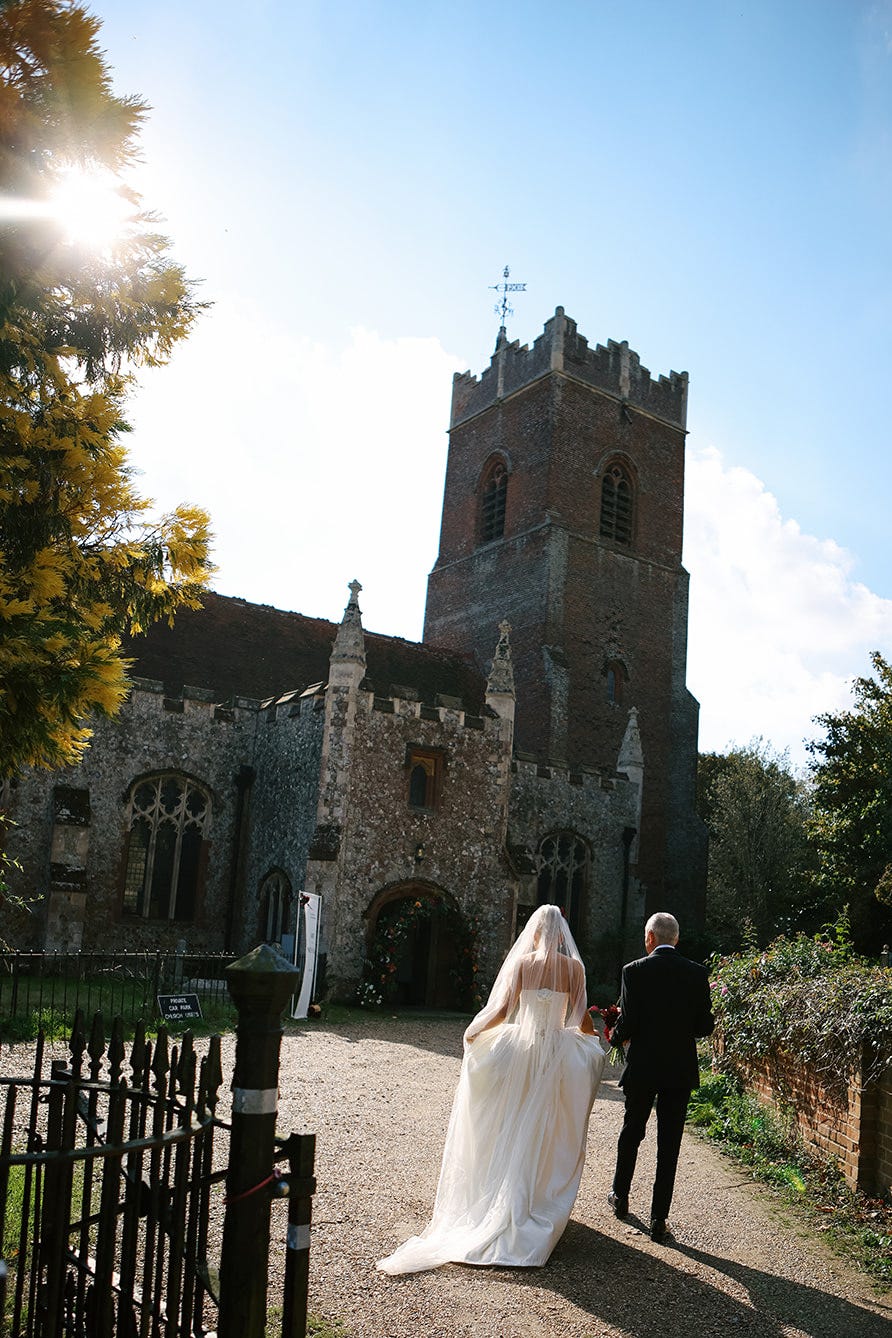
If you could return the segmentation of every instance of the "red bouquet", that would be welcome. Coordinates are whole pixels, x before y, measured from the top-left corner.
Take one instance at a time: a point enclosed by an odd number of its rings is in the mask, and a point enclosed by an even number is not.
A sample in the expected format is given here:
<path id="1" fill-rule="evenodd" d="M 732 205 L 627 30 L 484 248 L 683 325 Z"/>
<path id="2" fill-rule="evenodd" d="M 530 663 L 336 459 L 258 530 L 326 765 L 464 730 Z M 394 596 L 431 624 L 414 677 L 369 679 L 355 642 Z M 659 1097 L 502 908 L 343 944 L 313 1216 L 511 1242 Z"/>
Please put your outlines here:
<path id="1" fill-rule="evenodd" d="M 615 1005 L 609 1005 L 604 1007 L 593 1006 L 588 1010 L 592 1017 L 600 1017 L 604 1020 L 605 1035 L 605 1039 L 609 1044 L 611 1037 L 611 1033 L 614 1026 L 619 1015 L 619 1008 Z"/>

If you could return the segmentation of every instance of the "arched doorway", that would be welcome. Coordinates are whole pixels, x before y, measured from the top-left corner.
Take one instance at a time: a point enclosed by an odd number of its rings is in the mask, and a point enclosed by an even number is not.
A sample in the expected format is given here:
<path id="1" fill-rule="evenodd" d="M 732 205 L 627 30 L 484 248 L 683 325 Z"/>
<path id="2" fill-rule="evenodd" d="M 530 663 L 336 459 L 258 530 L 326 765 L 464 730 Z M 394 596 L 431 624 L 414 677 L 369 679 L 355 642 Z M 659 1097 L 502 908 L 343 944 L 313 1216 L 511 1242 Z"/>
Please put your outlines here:
<path id="1" fill-rule="evenodd" d="M 414 882 L 385 889 L 375 897 L 368 910 L 366 939 L 368 976 L 387 1001 L 396 1005 L 437 1009 L 461 1008 L 466 1006 L 469 986 L 465 976 L 470 969 L 470 935 L 461 913 L 452 898 L 440 889 L 421 883 Z"/>

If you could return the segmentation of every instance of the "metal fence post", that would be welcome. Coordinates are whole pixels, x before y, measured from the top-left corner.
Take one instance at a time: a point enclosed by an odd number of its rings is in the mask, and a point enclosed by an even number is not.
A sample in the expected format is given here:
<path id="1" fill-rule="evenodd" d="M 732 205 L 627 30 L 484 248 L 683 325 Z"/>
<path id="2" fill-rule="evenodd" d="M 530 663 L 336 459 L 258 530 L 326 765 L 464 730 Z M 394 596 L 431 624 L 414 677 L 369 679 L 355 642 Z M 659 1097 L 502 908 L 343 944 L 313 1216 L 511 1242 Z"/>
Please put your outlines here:
<path id="1" fill-rule="evenodd" d="M 174 987 L 176 991 L 181 991 L 184 973 L 184 960 L 186 948 L 186 943 L 185 939 L 179 939 L 176 944 L 175 949 L 174 980 Z"/>
<path id="2" fill-rule="evenodd" d="M 219 1338 L 263 1338 L 265 1329 L 269 1256 L 271 1189 L 277 1104 L 279 1057 L 282 1033 L 282 1011 L 297 985 L 299 974 L 287 960 L 263 944 L 227 968 L 228 987 L 238 1013 L 226 1203 L 220 1269 Z"/>
<path id="3" fill-rule="evenodd" d="M 281 1338 L 306 1338 L 310 1235 L 312 1199 L 316 1186 L 314 1174 L 315 1134 L 292 1134 L 281 1149 L 283 1155 L 287 1155 L 289 1160 L 289 1210 Z"/>

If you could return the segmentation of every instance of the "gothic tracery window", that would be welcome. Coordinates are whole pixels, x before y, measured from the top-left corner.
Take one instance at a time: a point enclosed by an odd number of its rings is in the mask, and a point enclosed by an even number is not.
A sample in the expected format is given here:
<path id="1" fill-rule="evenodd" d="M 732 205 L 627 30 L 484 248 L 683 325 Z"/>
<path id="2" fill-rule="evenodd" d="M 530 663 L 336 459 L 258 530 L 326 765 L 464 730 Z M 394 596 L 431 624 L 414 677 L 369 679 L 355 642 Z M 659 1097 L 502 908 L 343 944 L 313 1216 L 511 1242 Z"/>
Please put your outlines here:
<path id="1" fill-rule="evenodd" d="M 128 804 L 128 839 L 123 898 L 123 914 L 152 919 L 191 921 L 195 915 L 203 844 L 209 829 L 211 810 L 210 796 L 201 786 L 181 775 L 167 773 L 141 779 L 132 786 Z"/>
<path id="2" fill-rule="evenodd" d="M 505 463 L 501 460 L 497 460 L 491 465 L 484 478 L 481 493 L 481 504 L 479 534 L 481 543 L 487 543 L 502 537 L 504 533 L 508 475 Z"/>
<path id="3" fill-rule="evenodd" d="M 549 834 L 540 843 L 536 857 L 538 876 L 538 905 L 553 904 L 562 907 L 572 933 L 577 935 L 588 886 L 589 870 L 589 852 L 587 843 L 573 832 L 563 831 Z"/>
<path id="4" fill-rule="evenodd" d="M 631 480 L 625 469 L 618 463 L 614 463 L 606 470 L 602 480 L 600 520 L 600 536 L 627 546 L 631 544 L 633 529 L 633 489 Z"/>

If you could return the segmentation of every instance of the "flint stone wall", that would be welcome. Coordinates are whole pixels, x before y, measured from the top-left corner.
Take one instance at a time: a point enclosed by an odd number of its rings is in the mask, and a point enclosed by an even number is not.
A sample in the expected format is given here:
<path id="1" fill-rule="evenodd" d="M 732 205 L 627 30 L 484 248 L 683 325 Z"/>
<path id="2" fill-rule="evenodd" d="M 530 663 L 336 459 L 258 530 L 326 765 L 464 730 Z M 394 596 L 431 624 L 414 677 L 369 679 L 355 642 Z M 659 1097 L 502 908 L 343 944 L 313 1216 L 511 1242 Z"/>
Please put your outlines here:
<path id="1" fill-rule="evenodd" d="M 55 772 L 28 771 L 12 792 L 10 816 L 17 825 L 11 832 L 7 852 L 23 864 L 9 879 L 11 891 L 27 898 L 34 906 L 27 946 L 64 950 L 103 950 L 112 946 L 129 951 L 171 949 L 183 938 L 189 951 L 222 951 L 229 897 L 236 790 L 233 779 L 252 751 L 258 704 L 243 698 L 225 711 L 208 700 L 210 694 L 185 689 L 182 698 L 166 699 L 162 684 L 138 679 L 130 698 L 117 720 L 96 719 L 92 741 L 80 765 Z M 126 800 L 129 787 L 138 777 L 167 770 L 191 776 L 210 792 L 212 805 L 205 875 L 195 920 L 189 924 L 121 916 L 123 868 L 126 845 Z M 51 862 L 55 819 L 53 793 L 58 785 L 88 793 L 90 817 L 82 883 L 77 890 L 54 889 Z M 45 943 L 47 929 L 54 937 Z"/>
<path id="2" fill-rule="evenodd" d="M 274 870 L 281 870 L 288 879 L 294 897 L 305 888 L 308 852 L 316 823 L 324 717 L 324 697 L 315 691 L 304 694 L 289 694 L 266 707 L 259 715 L 254 742 L 253 767 L 256 776 L 252 789 L 248 819 L 249 836 L 237 951 L 243 954 L 262 940 L 266 926 L 261 925 L 260 889 L 266 876 Z M 291 928 L 294 924 L 295 904 L 292 900 Z"/>
<path id="3" fill-rule="evenodd" d="M 624 776 L 588 769 L 575 772 L 560 766 L 546 766 L 521 758 L 513 765 L 508 842 L 512 849 L 522 848 L 532 858 L 542 838 L 555 831 L 574 831 L 589 845 L 590 863 L 588 895 L 578 933 L 578 946 L 585 962 L 589 984 L 612 982 L 624 949 L 634 956 L 644 921 L 644 894 L 636 880 L 630 878 L 626 911 L 626 932 L 623 940 L 619 933 L 624 863 L 623 830 L 638 828 L 638 789 Z"/>
<path id="4" fill-rule="evenodd" d="M 418 702 L 360 692 L 354 722 L 348 782 L 343 797 L 336 903 L 328 914 L 328 978 L 334 994 L 349 997 L 361 977 L 369 911 L 377 895 L 391 887 L 416 885 L 448 894 L 467 918 L 479 918 L 478 956 L 482 979 L 492 979 L 507 948 L 513 922 L 515 881 L 502 851 L 507 817 L 510 724 L 497 718 L 468 716 L 463 709 L 441 706 L 433 709 Z M 407 755 L 410 746 L 443 751 L 443 771 L 438 803 L 433 812 L 409 808 Z"/>

